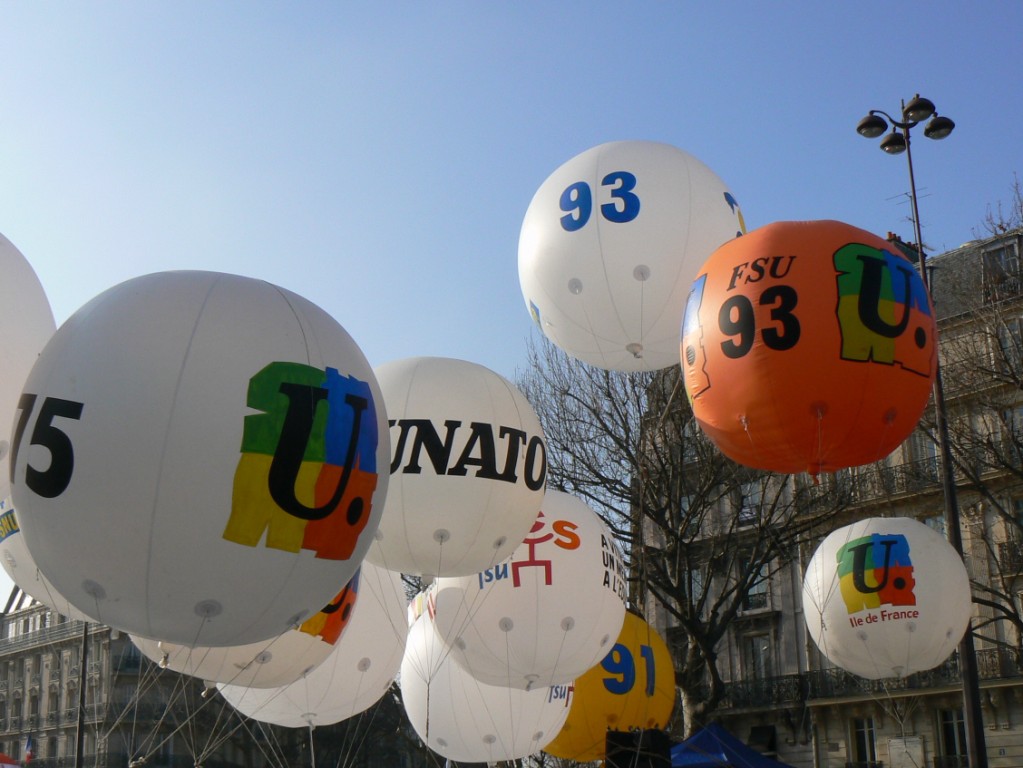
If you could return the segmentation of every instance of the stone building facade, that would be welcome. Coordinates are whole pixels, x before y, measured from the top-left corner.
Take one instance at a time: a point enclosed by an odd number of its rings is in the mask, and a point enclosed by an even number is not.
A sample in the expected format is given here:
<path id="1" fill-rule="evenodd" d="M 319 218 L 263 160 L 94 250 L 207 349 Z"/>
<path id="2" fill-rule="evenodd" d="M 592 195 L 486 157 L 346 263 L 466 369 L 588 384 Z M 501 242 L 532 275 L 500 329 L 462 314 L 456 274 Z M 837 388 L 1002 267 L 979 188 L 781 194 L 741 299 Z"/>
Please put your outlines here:
<path id="1" fill-rule="evenodd" d="M 1023 760 L 1023 490 L 1023 230 L 1014 230 L 968 244 L 927 260 L 941 336 L 940 355 L 948 411 L 965 562 L 974 587 L 973 621 L 986 749 L 991 768 L 1019 768 Z M 805 539 L 787 561 L 773 563 L 768 576 L 750 592 L 717 657 L 727 684 L 725 698 L 714 714 L 722 725 L 760 751 L 797 768 L 962 768 L 968 765 L 958 652 L 937 668 L 902 678 L 872 681 L 850 675 L 829 662 L 807 637 L 801 603 L 802 575 L 824 532 Z M 926 428 L 927 416 L 918 430 L 884 461 L 822 477 L 821 482 L 842 490 L 848 502 L 838 525 L 871 516 L 908 516 L 944 531 L 944 504 L 938 451 Z M 663 630 L 671 637 L 670 623 L 659 617 Z"/>

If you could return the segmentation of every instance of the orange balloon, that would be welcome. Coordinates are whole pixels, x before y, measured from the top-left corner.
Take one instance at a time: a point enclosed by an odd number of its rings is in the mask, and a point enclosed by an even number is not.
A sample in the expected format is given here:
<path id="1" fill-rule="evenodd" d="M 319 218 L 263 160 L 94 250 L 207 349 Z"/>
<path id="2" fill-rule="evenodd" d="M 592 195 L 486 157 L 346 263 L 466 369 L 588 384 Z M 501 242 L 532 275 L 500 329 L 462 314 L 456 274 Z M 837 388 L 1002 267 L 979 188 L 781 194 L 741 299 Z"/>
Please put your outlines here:
<path id="1" fill-rule="evenodd" d="M 914 430 L 929 399 L 936 366 L 936 323 L 930 299 L 916 267 L 890 243 L 861 229 L 836 221 L 774 222 L 727 243 L 714 252 L 698 274 L 689 296 L 682 326 L 681 357 L 687 394 L 699 425 L 725 455 L 746 466 L 782 473 L 827 472 L 880 460 L 897 447 Z"/>
<path id="2" fill-rule="evenodd" d="M 604 660 L 575 681 L 575 691 L 566 721 L 558 735 L 543 750 L 556 757 L 583 762 L 604 759 L 607 730 L 626 731 L 637 729 L 663 729 L 671 718 L 675 697 L 674 667 L 668 648 L 657 632 L 642 618 L 627 612 L 618 640 Z"/>

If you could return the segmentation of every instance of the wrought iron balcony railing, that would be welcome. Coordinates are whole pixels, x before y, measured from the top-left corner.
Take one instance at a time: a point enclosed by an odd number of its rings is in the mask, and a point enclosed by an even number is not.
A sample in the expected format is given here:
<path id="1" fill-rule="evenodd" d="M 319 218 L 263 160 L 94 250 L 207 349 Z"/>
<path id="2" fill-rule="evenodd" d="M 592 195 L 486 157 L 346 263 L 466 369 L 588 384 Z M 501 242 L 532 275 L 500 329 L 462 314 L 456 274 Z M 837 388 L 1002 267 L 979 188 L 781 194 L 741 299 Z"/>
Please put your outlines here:
<path id="1" fill-rule="evenodd" d="M 773 707 L 779 705 L 799 702 L 806 699 L 806 686 L 805 677 L 801 675 L 788 675 L 745 681 L 737 681 L 726 684 L 724 698 L 720 706 L 724 708 L 737 709 L 756 707 Z"/>
<path id="2" fill-rule="evenodd" d="M 837 668 L 810 671 L 806 674 L 782 676 L 752 680 L 731 681 L 725 684 L 724 697 L 720 705 L 721 709 L 770 708 L 780 705 L 816 699 L 887 695 L 901 691 L 923 691 L 961 684 L 958 656 L 954 654 L 946 663 L 934 669 L 899 678 L 872 680 L 856 676 Z M 1023 678 L 1023 658 L 1007 648 L 980 649 L 976 652 L 979 678 L 983 681 Z"/>

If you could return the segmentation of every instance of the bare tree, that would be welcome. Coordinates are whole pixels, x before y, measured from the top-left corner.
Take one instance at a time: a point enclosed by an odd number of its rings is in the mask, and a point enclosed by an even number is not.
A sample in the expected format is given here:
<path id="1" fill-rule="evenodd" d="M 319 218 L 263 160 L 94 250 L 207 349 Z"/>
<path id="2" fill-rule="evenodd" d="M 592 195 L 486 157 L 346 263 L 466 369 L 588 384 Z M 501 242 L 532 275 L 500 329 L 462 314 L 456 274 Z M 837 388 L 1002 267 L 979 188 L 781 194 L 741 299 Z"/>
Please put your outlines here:
<path id="1" fill-rule="evenodd" d="M 979 238 L 1004 234 L 1023 226 L 1023 187 L 1020 182 L 1018 174 L 1014 174 L 1013 184 L 1011 186 L 1011 196 L 1008 203 L 999 202 L 993 208 L 989 206 L 980 228 L 973 231 L 974 237 Z"/>
<path id="2" fill-rule="evenodd" d="M 612 528 L 623 543 L 629 567 L 632 605 L 666 630 L 676 666 L 676 682 L 682 697 L 682 731 L 687 737 L 707 723 L 726 692 L 717 656 L 737 616 L 760 600 L 773 573 L 794 556 L 801 539 L 820 537 L 843 504 L 841 496 L 829 482 L 818 485 L 806 476 L 779 476 L 752 470 L 728 460 L 701 434 L 680 383 L 680 367 L 653 373 L 629 374 L 594 368 L 569 357 L 543 338 L 529 344 L 529 369 L 518 377 L 518 384 L 537 411 L 548 439 L 549 485 L 586 500 Z"/>

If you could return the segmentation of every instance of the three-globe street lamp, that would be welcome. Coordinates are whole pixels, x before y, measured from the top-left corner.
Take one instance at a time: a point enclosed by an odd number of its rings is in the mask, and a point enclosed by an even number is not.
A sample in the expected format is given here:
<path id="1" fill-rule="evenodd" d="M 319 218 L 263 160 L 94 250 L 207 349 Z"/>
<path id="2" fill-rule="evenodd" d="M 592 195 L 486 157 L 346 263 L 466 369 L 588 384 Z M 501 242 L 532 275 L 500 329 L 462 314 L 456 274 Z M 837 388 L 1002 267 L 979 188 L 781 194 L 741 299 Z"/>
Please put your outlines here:
<path id="1" fill-rule="evenodd" d="M 923 131 L 925 137 L 937 140 L 946 138 L 956 126 L 948 117 L 938 115 L 934 103 L 918 94 L 907 105 L 903 100 L 900 121 L 880 110 L 872 110 L 857 124 L 857 132 L 867 138 L 877 138 L 886 133 L 890 122 L 893 130 L 880 142 L 880 149 L 895 156 L 905 151 L 908 163 L 913 221 L 920 272 L 926 288 L 930 289 L 922 237 L 910 141 L 910 130 L 928 119 Z M 963 682 L 964 722 L 970 768 L 987 768 L 988 764 L 982 717 L 976 656 L 971 631 L 969 627 L 959 645 L 959 662 Z M 958 503 L 940 364 L 936 363 L 933 396 L 944 500 L 944 521 L 949 541 L 959 554 L 963 553 Z"/>

